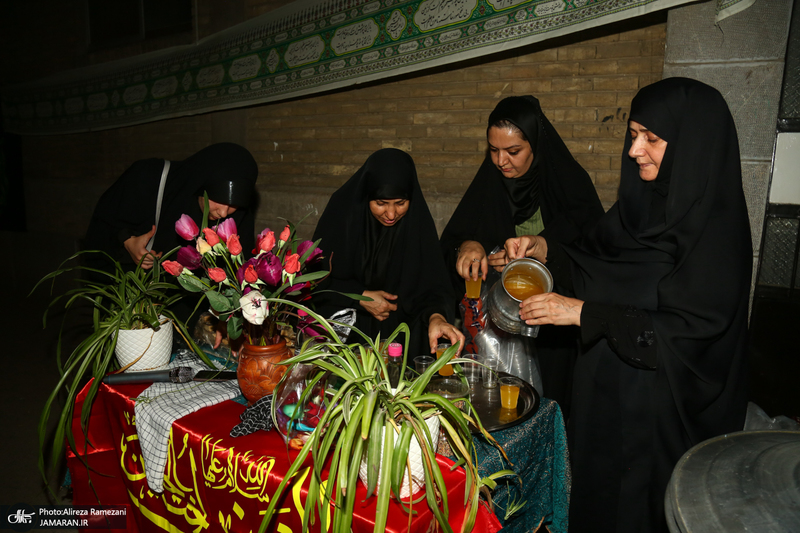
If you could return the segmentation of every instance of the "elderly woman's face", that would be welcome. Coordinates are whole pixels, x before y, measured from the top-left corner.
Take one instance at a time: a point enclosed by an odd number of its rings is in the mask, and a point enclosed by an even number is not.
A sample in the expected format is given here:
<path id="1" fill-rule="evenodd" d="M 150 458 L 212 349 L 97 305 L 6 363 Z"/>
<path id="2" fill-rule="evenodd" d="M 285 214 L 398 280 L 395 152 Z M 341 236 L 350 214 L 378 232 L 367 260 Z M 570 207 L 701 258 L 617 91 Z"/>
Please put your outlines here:
<path id="1" fill-rule="evenodd" d="M 396 225 L 408 212 L 410 201 L 406 199 L 376 199 L 369 202 L 370 213 L 383 225 L 388 227 Z"/>
<path id="2" fill-rule="evenodd" d="M 218 203 L 209 199 L 209 220 L 213 221 L 225 218 L 233 214 L 237 209 L 236 207 L 225 204 Z M 199 196 L 199 202 L 201 210 L 204 208 L 204 198 Z"/>
<path id="3" fill-rule="evenodd" d="M 488 132 L 487 139 L 492 161 L 506 178 L 517 178 L 523 176 L 530 168 L 534 160 L 534 155 L 530 143 L 522 138 L 520 132 L 507 128 L 491 127 Z"/>
<path id="4" fill-rule="evenodd" d="M 639 167 L 639 174 L 641 179 L 645 181 L 652 181 L 656 179 L 668 143 L 640 124 L 637 121 L 629 120 L 629 130 L 632 140 L 632 144 L 628 154 L 630 158 L 634 159 Z"/>

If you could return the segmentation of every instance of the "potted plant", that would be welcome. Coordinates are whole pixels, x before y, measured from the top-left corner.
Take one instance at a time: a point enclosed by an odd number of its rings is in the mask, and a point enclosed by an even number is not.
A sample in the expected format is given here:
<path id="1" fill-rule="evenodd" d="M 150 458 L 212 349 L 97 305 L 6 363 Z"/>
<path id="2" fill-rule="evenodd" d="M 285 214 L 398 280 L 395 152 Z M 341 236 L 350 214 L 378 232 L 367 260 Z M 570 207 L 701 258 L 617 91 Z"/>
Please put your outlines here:
<path id="1" fill-rule="evenodd" d="M 507 469 L 484 478 L 479 477 L 474 457 L 470 423 L 479 428 L 485 439 L 497 443 L 484 429 L 478 417 L 461 410 L 446 398 L 426 391 L 429 382 L 445 364 L 468 361 L 455 358 L 456 347 L 452 347 L 422 374 L 415 378 L 406 375 L 406 345 L 398 386 L 393 390 L 387 378 L 387 369 L 380 351 L 381 339 L 370 339 L 357 329 L 351 330 L 364 338 L 364 344 L 347 344 L 340 341 L 329 322 L 309 309 L 302 309 L 317 321 L 313 329 L 325 331 L 326 341 L 310 339 L 304 344 L 300 353 L 284 363 L 291 368 L 295 365 L 310 365 L 305 390 L 290 411 L 295 426 L 306 406 L 314 404 L 318 419 L 316 427 L 304 434 L 305 442 L 276 491 L 271 497 L 260 530 L 265 531 L 288 484 L 303 465 L 309 454 L 313 457 L 313 469 L 303 515 L 303 530 L 319 516 L 321 530 L 350 531 L 356 492 L 354 488 L 359 478 L 362 462 L 366 463 L 367 498 L 374 495 L 378 486 L 374 532 L 385 531 L 390 498 L 403 503 L 409 510 L 424 499 L 442 529 L 449 532 L 447 491 L 435 455 L 434 437 L 426 420 L 432 417 L 438 421 L 448 438 L 458 465 L 466 470 L 465 503 L 468 509 L 462 531 L 470 531 L 475 522 L 482 487 L 494 488 L 496 478 L 516 474 Z M 409 472 L 408 455 L 413 440 L 420 446 L 424 477 L 424 496 L 416 501 L 410 497 L 400 500 L 401 485 Z M 402 323 L 385 342 L 390 343 L 400 334 L 410 335 L 408 326 Z M 327 524 L 327 506 L 335 502 L 332 524 Z M 281 407 L 273 396 L 273 419 Z M 323 483 L 323 472 L 328 469 L 328 483 Z M 320 383 L 326 393 L 319 395 Z M 467 398 L 468 411 L 473 412 Z"/>
<path id="2" fill-rule="evenodd" d="M 65 402 L 55 425 L 52 461 L 54 465 L 63 452 L 65 439 L 78 456 L 72 429 L 73 410 L 76 397 L 87 377 L 93 378 L 81 411 L 81 424 L 85 431 L 89 418 L 93 402 L 103 377 L 110 371 L 126 368 L 134 363 L 120 363 L 115 355 L 121 333 L 130 330 L 152 330 L 146 337 L 151 338 L 175 327 L 192 348 L 209 367 L 214 367 L 206 356 L 191 339 L 184 325 L 169 308 L 183 296 L 175 282 L 163 279 L 163 270 L 157 260 L 151 269 L 143 269 L 140 263 L 134 271 L 126 271 L 120 263 L 104 252 L 92 250 L 78 252 L 63 262 L 58 269 L 42 278 L 34 287 L 31 294 L 41 285 L 49 281 L 52 285 L 59 275 L 72 271 L 88 272 L 94 279 L 78 279 L 79 286 L 53 298 L 43 316 L 43 327 L 47 326 L 48 312 L 62 302 L 67 313 L 83 304 L 88 304 L 92 314 L 92 332 L 63 360 L 62 353 L 63 322 L 56 351 L 56 359 L 60 376 L 58 383 L 46 400 L 38 425 L 40 447 L 39 468 L 46 480 L 45 449 L 47 426 L 59 395 L 63 390 L 66 394 Z M 85 254 L 103 254 L 111 263 L 113 270 L 107 271 L 82 265 L 68 266 Z M 167 362 L 172 349 L 171 334 L 167 346 Z"/>
<path id="3" fill-rule="evenodd" d="M 297 239 L 294 225 L 289 221 L 278 235 L 267 227 L 258 235 L 253 257 L 246 259 L 246 252 L 240 245 L 235 222 L 229 218 L 211 229 L 204 220 L 202 227 L 198 227 L 189 216 L 183 215 L 176 225 L 176 230 L 182 238 L 193 243 L 179 249 L 176 261 L 163 261 L 164 268 L 177 277 L 178 282 L 188 291 L 203 294 L 208 300 L 213 311 L 226 326 L 228 336 L 233 342 L 243 337 L 237 370 L 240 388 L 251 404 L 272 392 L 287 368 L 280 363 L 290 357 L 291 352 L 282 333 L 290 332 L 289 318 L 295 316 L 290 305 L 284 301 L 301 302 L 309 300 L 318 280 L 329 274 L 323 270 L 307 272 L 309 266 L 321 260 L 322 252 L 318 247 L 319 242 Z M 359 295 L 347 295 L 355 299 L 366 299 Z"/>

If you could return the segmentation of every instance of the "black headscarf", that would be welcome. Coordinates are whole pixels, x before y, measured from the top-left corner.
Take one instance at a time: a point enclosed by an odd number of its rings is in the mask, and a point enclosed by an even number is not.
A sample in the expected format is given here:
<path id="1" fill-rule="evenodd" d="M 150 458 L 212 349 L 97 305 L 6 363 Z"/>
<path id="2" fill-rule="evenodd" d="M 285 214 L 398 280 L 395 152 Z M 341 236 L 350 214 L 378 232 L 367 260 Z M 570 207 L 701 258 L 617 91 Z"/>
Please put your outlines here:
<path id="1" fill-rule="evenodd" d="M 489 117 L 489 127 L 501 120 L 506 120 L 517 126 L 531 145 L 535 159 L 526 174 L 518 178 L 505 178 L 492 161 L 489 152 L 442 234 L 441 244 L 454 286 L 463 294 L 463 281 L 455 273 L 456 249 L 464 240 L 475 240 L 481 243 L 487 254 L 496 246 L 501 245 L 509 238 L 515 237 L 515 226 L 528 220 L 540 206 L 546 235 L 563 243 L 571 242 L 591 228 L 604 212 L 590 177 L 574 159 L 553 126 L 544 115 L 537 99 L 532 96 L 504 98 Z"/>
<path id="2" fill-rule="evenodd" d="M 189 244 L 177 235 L 174 225 L 183 213 L 191 216 L 199 226 L 202 219 L 202 211 L 198 199 L 207 190 L 210 200 L 237 207 L 231 218 L 235 219 L 243 248 L 250 251 L 254 244 L 254 214 L 255 184 L 258 172 L 257 164 L 248 149 L 233 143 L 217 143 L 204 148 L 185 160 L 171 162 L 163 195 L 161 212 L 153 246 L 154 251 L 166 253 L 178 246 Z M 99 249 L 107 252 L 124 264 L 135 266 L 122 244 L 127 238 L 148 233 L 155 222 L 157 197 L 165 160 L 153 158 L 134 162 L 101 197 L 95 209 L 86 237 L 84 249 Z M 94 266 L 107 269 L 111 266 L 103 262 Z"/>
<path id="3" fill-rule="evenodd" d="M 663 514 L 664 490 L 675 463 L 689 447 L 714 436 L 742 429 L 747 401 L 745 368 L 748 306 L 752 259 L 751 235 L 742 184 L 738 141 L 734 122 L 724 99 L 717 90 L 693 79 L 670 78 L 641 89 L 632 103 L 631 118 L 668 142 L 655 183 L 641 180 L 636 162 L 627 156 L 633 140 L 627 133 L 622 160 L 619 200 L 586 239 L 565 248 L 576 264 L 573 274 L 577 296 L 585 301 L 634 306 L 647 312 L 652 319 L 657 345 L 657 370 L 636 370 L 617 356 L 603 339 L 577 360 L 570 425 L 575 479 L 573 495 L 577 515 L 631 508 L 637 511 L 615 515 L 632 526 L 618 530 L 648 531 L 642 523 L 653 520 L 653 529 L 666 529 Z M 619 496 L 619 500 L 607 502 L 599 494 Z M 620 482 L 619 494 L 606 488 Z M 587 513 L 585 501 L 597 506 Z"/>
<path id="4" fill-rule="evenodd" d="M 330 260 L 331 275 L 319 288 L 359 294 L 366 290 L 382 290 L 398 296 L 398 309 L 382 322 L 376 320 L 352 300 L 333 293 L 314 293 L 313 304 L 326 316 L 341 308 L 353 307 L 358 310 L 357 327 L 374 338 L 380 332 L 384 339 L 403 321 L 415 330 L 412 349 L 427 352 L 421 332 L 422 322 L 437 311 L 452 321 L 449 303 L 451 299 L 444 264 L 438 245 L 436 228 L 420 187 L 412 158 L 405 152 L 395 149 L 382 149 L 372 154 L 361 168 L 340 188 L 333 194 L 320 218 L 313 239 L 322 239 L 319 246 Z M 408 212 L 393 227 L 385 227 L 370 213 L 369 200 L 405 198 L 409 200 Z"/>

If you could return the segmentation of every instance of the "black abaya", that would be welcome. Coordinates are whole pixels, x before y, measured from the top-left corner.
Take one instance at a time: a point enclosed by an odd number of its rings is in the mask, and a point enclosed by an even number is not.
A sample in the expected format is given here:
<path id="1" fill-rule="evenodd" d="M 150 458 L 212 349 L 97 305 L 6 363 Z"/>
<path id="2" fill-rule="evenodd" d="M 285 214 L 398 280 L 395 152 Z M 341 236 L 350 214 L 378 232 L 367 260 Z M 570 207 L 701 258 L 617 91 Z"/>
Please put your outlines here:
<path id="1" fill-rule="evenodd" d="M 313 298 L 313 303 L 323 316 L 328 316 L 337 310 L 348 307 L 357 308 L 356 327 L 373 339 L 379 334 L 385 339 L 401 323 L 406 322 L 413 332 L 408 351 L 413 355 L 430 352 L 427 343 L 427 320 L 434 313 L 439 313 L 452 322 L 450 310 L 452 298 L 433 220 L 419 185 L 413 160 L 404 152 L 394 149 L 382 149 L 371 155 L 360 169 L 339 189 L 333 194 L 319 221 L 313 239 L 321 239 L 319 246 L 330 260 L 330 276 L 320 285 Z M 346 293 L 362 294 L 366 290 L 382 290 L 398 296 L 397 307 L 385 321 L 378 321 L 353 299 L 323 290 L 328 289 Z M 370 212 L 369 201 L 379 199 L 408 198 L 409 206 L 407 213 L 392 227 L 383 227 Z M 360 341 L 351 334 L 351 340 Z"/>
<path id="2" fill-rule="evenodd" d="M 537 99 L 531 96 L 505 98 L 490 115 L 489 126 L 500 120 L 509 120 L 522 131 L 534 152 L 534 164 L 525 177 L 505 179 L 488 154 L 443 232 L 440 242 L 456 296 L 464 295 L 464 281 L 456 271 L 457 249 L 465 240 L 479 241 L 488 255 L 496 246 L 502 246 L 506 240 L 517 236 L 515 226 L 523 222 L 540 207 L 545 230 L 540 235 L 564 244 L 569 243 L 588 231 L 604 213 L 602 206 L 590 177 L 574 159 L 555 129 L 543 113 Z M 545 397 L 556 400 L 567 413 L 571 378 L 571 363 L 576 356 L 577 334 L 569 328 L 543 326 L 535 342 L 540 364 Z M 535 180 L 520 187 L 521 180 Z"/>
<path id="3" fill-rule="evenodd" d="M 632 103 L 631 118 L 668 142 L 656 183 L 640 180 L 637 163 L 627 155 L 632 143 L 630 132 L 626 136 L 618 201 L 585 239 L 563 249 L 573 261 L 572 274 L 576 295 L 585 302 L 581 323 L 595 319 L 589 315 L 594 302 L 635 308 L 648 314 L 655 334 L 655 369 L 644 369 L 612 339 L 603 338 L 580 356 L 576 364 L 570 427 L 570 451 L 573 462 L 573 485 L 570 506 L 570 532 L 646 532 L 667 530 L 664 514 L 665 489 L 674 466 L 684 452 L 705 439 L 742 429 L 746 407 L 745 353 L 752 252 L 748 215 L 743 193 L 738 145 L 734 123 L 724 99 L 715 89 L 694 80 L 672 77 L 642 89 Z M 629 331 L 634 338 L 647 336 L 643 332 Z M 659 189 L 668 189 L 665 200 Z"/>
<path id="4" fill-rule="evenodd" d="M 159 221 L 152 251 L 166 253 L 187 243 L 175 232 L 175 223 L 182 214 L 188 214 L 199 226 L 202 219 L 202 211 L 198 199 L 208 190 L 210 200 L 237 207 L 231 218 L 236 222 L 243 249 L 250 250 L 254 245 L 254 209 L 252 198 L 258 171 L 257 164 L 247 149 L 232 143 L 218 143 L 207 147 L 184 160 L 171 162 L 163 197 Z M 155 223 L 158 192 L 164 163 L 163 159 L 153 158 L 134 162 L 102 196 L 95 208 L 85 240 L 84 249 L 105 251 L 130 270 L 136 266 L 124 246 L 124 241 L 131 237 L 147 234 Z M 97 254 L 91 254 L 92 265 L 110 271 L 111 265 Z"/>

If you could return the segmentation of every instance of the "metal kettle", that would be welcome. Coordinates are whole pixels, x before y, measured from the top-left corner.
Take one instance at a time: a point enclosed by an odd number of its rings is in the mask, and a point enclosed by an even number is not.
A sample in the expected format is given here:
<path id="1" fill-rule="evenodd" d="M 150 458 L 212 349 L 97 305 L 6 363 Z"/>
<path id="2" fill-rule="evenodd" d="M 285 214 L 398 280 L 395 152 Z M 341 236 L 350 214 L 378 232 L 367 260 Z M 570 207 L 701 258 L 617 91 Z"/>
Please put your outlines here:
<path id="1" fill-rule="evenodd" d="M 539 326 L 529 326 L 519 317 L 520 310 L 519 305 L 522 300 L 517 298 L 511 294 L 506 286 L 506 281 L 509 277 L 522 275 L 528 276 L 546 292 L 551 292 L 553 288 L 553 276 L 543 263 L 531 258 L 523 258 L 511 261 L 504 267 L 499 281 L 494 284 L 489 291 L 486 299 L 488 314 L 494 324 L 504 331 L 529 337 L 534 337 L 538 335 Z"/>

